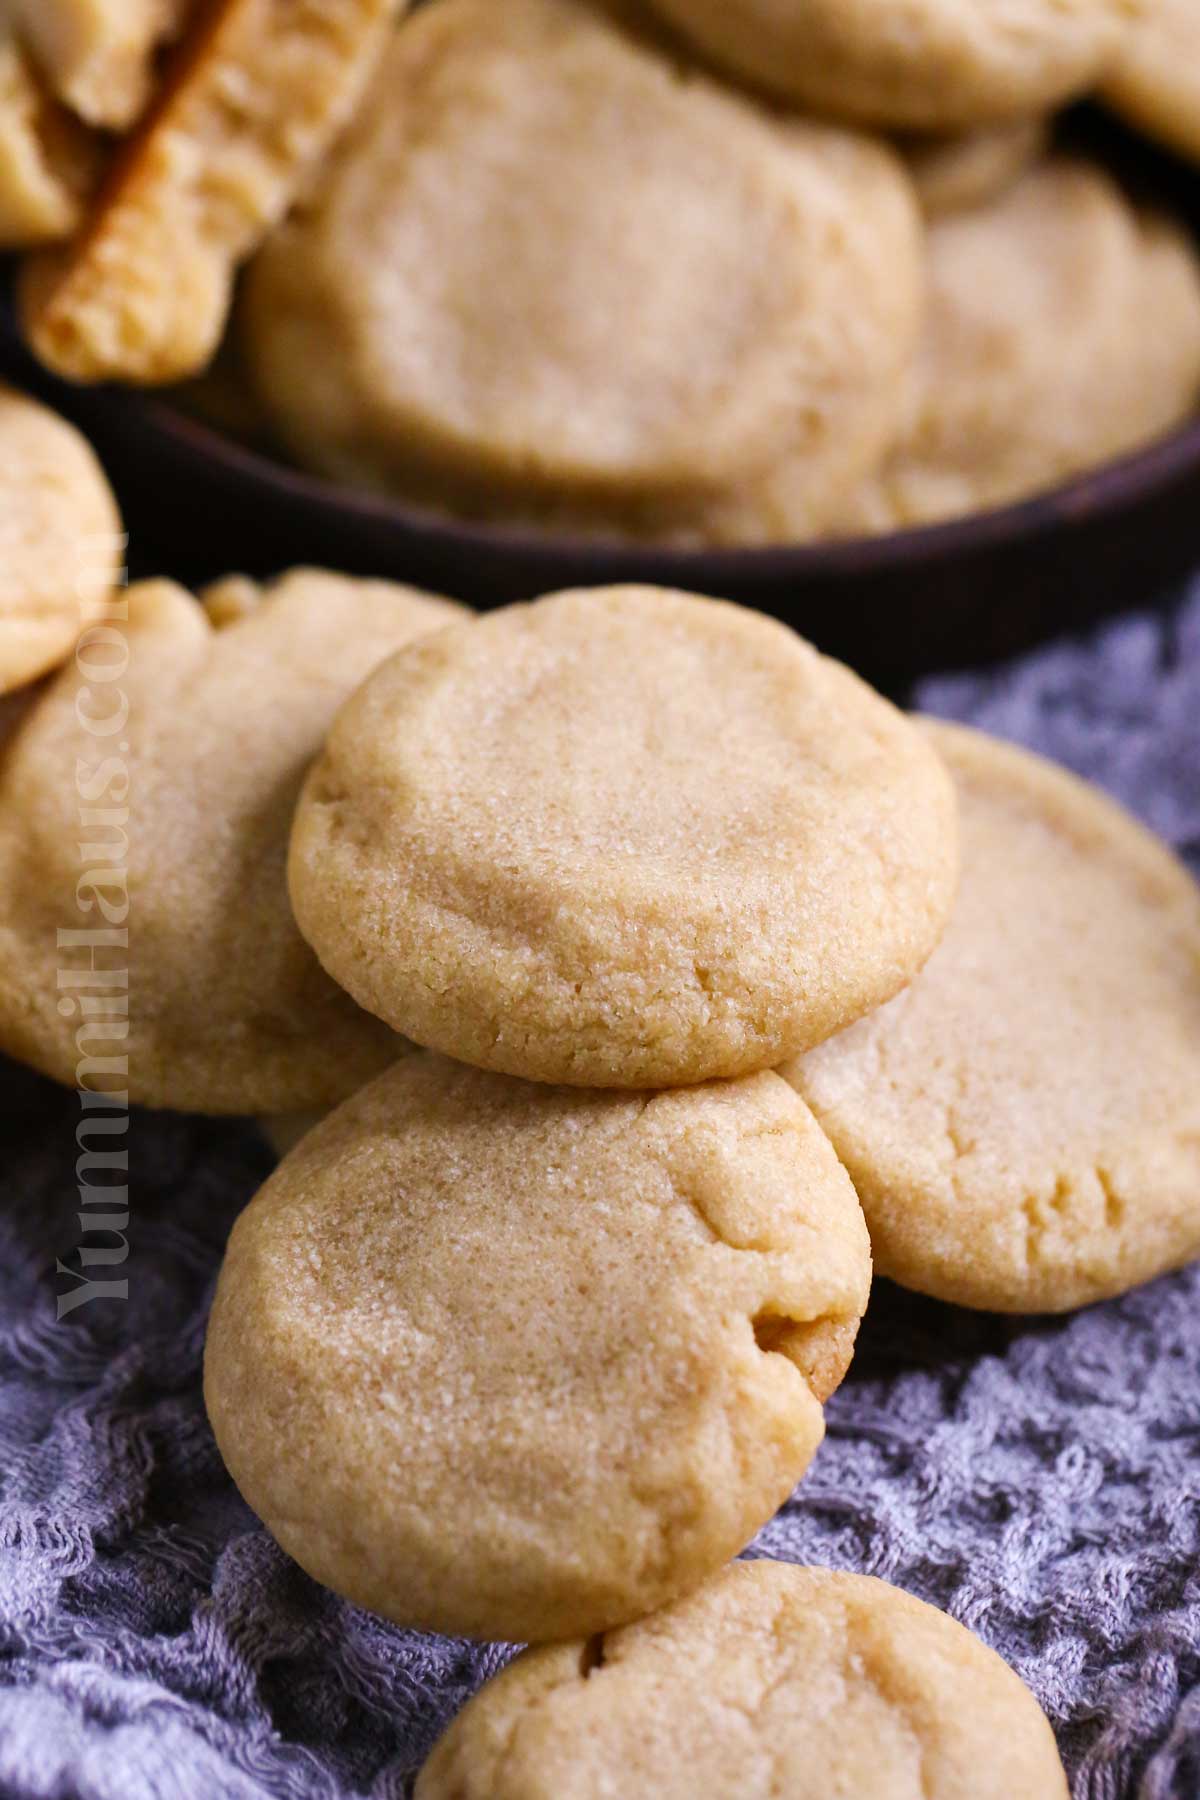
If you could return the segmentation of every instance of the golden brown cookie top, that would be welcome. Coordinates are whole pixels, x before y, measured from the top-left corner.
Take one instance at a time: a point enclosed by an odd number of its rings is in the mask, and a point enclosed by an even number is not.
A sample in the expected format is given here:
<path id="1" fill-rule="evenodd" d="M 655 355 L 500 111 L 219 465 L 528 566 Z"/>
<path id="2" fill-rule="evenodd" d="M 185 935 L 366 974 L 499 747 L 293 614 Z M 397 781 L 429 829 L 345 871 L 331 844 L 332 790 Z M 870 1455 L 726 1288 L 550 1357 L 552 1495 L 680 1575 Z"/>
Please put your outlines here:
<path id="1" fill-rule="evenodd" d="M 496 514 L 594 533 L 739 542 L 794 537 L 812 531 L 891 439 L 902 372 L 916 339 L 921 295 L 919 219 L 901 164 L 882 144 L 822 124 L 783 119 L 694 71 L 578 0 L 440 0 L 402 26 L 366 105 L 314 195 L 265 246 L 248 276 L 241 330 L 249 368 L 288 447 L 303 462 L 337 478 L 475 515 Z"/>
<path id="2" fill-rule="evenodd" d="M 613 1087 L 655 1087 L 769 1068 L 797 1045 L 814 1043 L 903 987 L 936 944 L 952 901 L 956 866 L 955 804 L 948 779 L 922 734 L 870 688 L 780 624 L 741 607 L 664 590 L 630 587 L 565 593 L 490 614 L 389 662 L 340 715 L 297 811 L 288 877 L 298 923 L 335 979 L 404 1035 L 467 1061 L 534 1079 Z"/>
<path id="3" fill-rule="evenodd" d="M 1200 889 L 1169 851 L 1101 792 L 1038 757 L 961 728 L 929 723 L 926 729 L 956 778 L 962 818 L 964 874 L 948 933 L 920 977 L 890 1005 L 785 1069 L 828 1131 L 863 1200 L 879 1271 L 917 1289 L 960 1304 L 1007 1311 L 1060 1311 L 1113 1295 L 1200 1254 Z"/>
<path id="4" fill-rule="evenodd" d="M 94 952 L 129 1001 L 128 1034 L 104 1052 L 129 1062 L 119 1086 L 143 1104 L 235 1113 L 331 1104 L 375 1073 L 396 1053 L 392 1034 L 357 1009 L 324 975 L 291 921 L 285 885 L 286 846 L 296 794 L 330 719 L 359 681 L 409 637 L 459 616 L 459 609 L 407 588 L 297 570 L 269 589 L 220 631 L 193 597 L 166 581 L 132 588 L 79 667 L 69 668 L 41 694 L 8 742 L 0 771 L 0 882 L 7 897 L 0 937 L 0 1041 L 5 1051 L 71 1084 L 80 1058 L 78 997 L 92 949 L 57 950 L 57 931 L 108 927 L 129 936 Z M 81 862 L 81 806 L 96 811 L 94 855 Z M 223 583 L 214 614 L 229 618 L 230 589 Z"/>
<path id="5" fill-rule="evenodd" d="M 880 1581 L 859 1575 L 754 1560 L 735 1564 L 693 1594 L 648 1619 L 591 1640 L 534 1650 L 518 1658 L 471 1700 L 435 1749 L 416 1785 L 417 1800 L 653 1800 L 830 1800 L 1066 1800 L 1067 1786 L 1050 1727 L 1030 1692 L 996 1654 L 950 1617 Z"/>
<path id="6" fill-rule="evenodd" d="M 303 1138 L 236 1225 L 217 1295 L 206 1356 L 206 1399 L 223 1456 L 246 1498 L 301 1566 L 334 1589 L 402 1623 L 499 1639 L 546 1639 L 605 1628 L 643 1613 L 696 1583 L 738 1551 L 785 1498 L 822 1438 L 821 1401 L 845 1372 L 871 1280 L 866 1233 L 851 1184 L 805 1106 L 774 1073 L 644 1098 L 537 1086 L 414 1052 Z"/>

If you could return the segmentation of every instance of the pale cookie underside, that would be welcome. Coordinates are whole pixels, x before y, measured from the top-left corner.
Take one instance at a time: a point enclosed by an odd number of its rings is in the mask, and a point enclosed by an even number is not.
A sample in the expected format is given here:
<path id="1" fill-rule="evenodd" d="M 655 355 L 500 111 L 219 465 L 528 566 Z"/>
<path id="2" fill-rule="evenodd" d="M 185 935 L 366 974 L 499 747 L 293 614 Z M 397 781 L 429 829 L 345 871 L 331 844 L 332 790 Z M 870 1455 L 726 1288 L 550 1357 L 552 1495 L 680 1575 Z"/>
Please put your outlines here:
<path id="1" fill-rule="evenodd" d="M 1039 759 L 960 728 L 928 726 L 958 783 L 964 840 L 962 885 L 947 935 L 911 988 L 879 1012 L 785 1069 L 829 1133 L 861 1196 L 880 1272 L 944 1300 L 1004 1311 L 1060 1311 L 1113 1295 L 1200 1255 L 1200 893 L 1171 853 L 1100 793 Z"/>
<path id="2" fill-rule="evenodd" d="M 782 97 L 882 128 L 940 131 L 959 130 L 1049 111 L 1095 84 L 1118 50 L 1138 9 L 1138 0 L 909 0 L 903 5 L 883 0 L 653 0 L 659 12 L 717 60 Z"/>
<path id="3" fill-rule="evenodd" d="M 774 1074 L 647 1098 L 570 1091 L 512 1081 L 416 1052 L 313 1130 L 278 1169 L 235 1229 L 214 1309 L 206 1358 L 206 1399 L 222 1453 L 247 1500 L 302 1567 L 336 1590 L 404 1624 L 503 1639 L 547 1639 L 595 1630 L 638 1616 L 700 1580 L 745 1544 L 802 1475 L 822 1436 L 821 1395 L 844 1374 L 871 1279 L 866 1234 L 851 1184 L 807 1110 Z M 843 1338 L 836 1366 L 827 1359 L 831 1331 Z"/>
<path id="4" fill-rule="evenodd" d="M 778 624 L 745 609 L 653 588 L 586 590 L 495 613 L 391 661 L 342 713 L 308 782 L 293 832 L 289 879 L 296 918 L 333 977 L 401 1033 L 465 1061 L 534 1079 L 611 1087 L 654 1087 L 771 1067 L 794 1045 L 816 1043 L 911 980 L 938 939 L 951 903 L 957 863 L 953 796 L 941 764 L 912 725 L 855 677 Z"/>
<path id="5" fill-rule="evenodd" d="M 151 384 L 186 378 L 203 366 L 216 349 L 226 318 L 234 272 L 291 203 L 300 185 L 346 123 L 388 38 L 395 0 L 226 0 L 196 22 L 159 102 L 130 139 L 80 237 L 69 248 L 31 259 L 20 286 L 22 326 L 35 352 L 56 372 L 79 382 L 112 379 Z"/>
<path id="6" fill-rule="evenodd" d="M 700 1590 L 649 1619 L 590 1640 L 526 1652 L 486 1685 L 464 1708 L 435 1749 L 416 1785 L 416 1800 L 595 1800 L 618 1794 L 630 1800 L 830 1800 L 1062 1800 L 1068 1789 L 1050 1726 L 1033 1697 L 1003 1661 L 954 1620 L 893 1587 L 864 1576 L 757 1561 L 734 1564 Z"/>
<path id="7" fill-rule="evenodd" d="M 898 162 L 883 146 L 816 123 L 783 122 L 698 75 L 681 82 L 674 62 L 574 0 L 442 0 L 401 29 L 367 105 L 314 198 L 264 249 L 249 276 L 241 327 L 249 367 L 278 429 L 296 458 L 330 476 L 473 516 L 490 514 L 589 533 L 726 543 L 809 536 L 890 441 L 920 312 L 920 235 L 911 193 Z"/>

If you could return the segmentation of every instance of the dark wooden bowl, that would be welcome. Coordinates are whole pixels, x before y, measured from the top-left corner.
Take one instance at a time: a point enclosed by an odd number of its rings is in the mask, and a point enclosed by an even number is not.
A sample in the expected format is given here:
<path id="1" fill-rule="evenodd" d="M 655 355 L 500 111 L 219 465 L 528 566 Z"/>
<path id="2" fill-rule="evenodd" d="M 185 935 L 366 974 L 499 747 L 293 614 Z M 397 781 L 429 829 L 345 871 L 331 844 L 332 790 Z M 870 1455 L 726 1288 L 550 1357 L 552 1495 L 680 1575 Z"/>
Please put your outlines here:
<path id="1" fill-rule="evenodd" d="M 401 579 L 488 606 L 564 587 L 638 579 L 733 598 L 780 616 L 824 647 L 891 684 L 923 669 L 989 659 L 1119 607 L 1145 602 L 1200 562 L 1200 420 L 1145 450 L 1024 503 L 942 526 L 841 543 L 738 551 L 681 551 L 577 541 L 443 519 L 390 500 L 337 487 L 233 442 L 159 398 L 125 391 L 72 389 L 46 378 L 7 330 L 0 357 L 9 378 L 39 392 L 84 427 L 102 456 L 119 491 L 133 539 L 135 567 L 197 580 L 236 568 L 262 575 L 301 561 Z M 1200 178 L 1108 125 L 1087 119 L 1079 129 L 1118 159 L 1133 182 L 1168 198 L 1200 227 Z"/>

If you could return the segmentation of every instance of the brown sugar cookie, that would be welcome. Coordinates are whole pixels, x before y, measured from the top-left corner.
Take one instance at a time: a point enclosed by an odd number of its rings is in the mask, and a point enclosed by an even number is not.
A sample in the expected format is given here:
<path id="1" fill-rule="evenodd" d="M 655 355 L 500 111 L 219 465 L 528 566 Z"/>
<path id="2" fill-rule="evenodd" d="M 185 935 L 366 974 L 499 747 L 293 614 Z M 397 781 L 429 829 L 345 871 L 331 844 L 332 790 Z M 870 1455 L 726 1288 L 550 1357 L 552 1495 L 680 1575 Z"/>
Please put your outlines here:
<path id="1" fill-rule="evenodd" d="M 959 1304 L 1013 1312 L 1061 1311 L 1116 1294 L 1200 1254 L 1200 889 L 1169 851 L 1101 792 L 1035 756 L 962 728 L 929 724 L 926 729 L 956 778 L 963 821 L 963 880 L 950 928 L 920 978 L 882 1010 L 783 1070 L 815 1111 L 859 1190 L 879 1271 L 913 1288 Z"/>
<path id="2" fill-rule="evenodd" d="M 76 429 L 47 408 L 12 389 L 0 386 L 0 593 L 0 694 L 22 687 L 66 660 L 90 614 L 113 590 L 124 560 L 124 538 L 116 503 L 103 472 L 88 443 Z"/>
<path id="3" fill-rule="evenodd" d="M 197 10 L 199 0 L 7 0 L 10 16 L 44 70 L 49 85 L 74 113 L 90 124 L 116 130 L 128 129 L 145 109 L 153 92 L 156 52 L 180 33 L 190 15 Z"/>
<path id="4" fill-rule="evenodd" d="M 806 1108 L 776 1074 L 644 1097 L 538 1087 L 414 1051 L 312 1131 L 275 1172 L 234 1228 L 209 1327 L 204 1393 L 221 1452 L 244 1497 L 308 1573 L 360 1604 L 407 1625 L 497 1639 L 547 1639 L 609 1629 L 693 1587 L 740 1549 L 789 1494 L 823 1437 L 822 1402 L 844 1375 L 871 1280 L 866 1230 L 849 1180 Z"/>
<path id="5" fill-rule="evenodd" d="M 264 591 L 244 582 L 220 584 L 209 612 L 167 581 L 135 586 L 88 642 L 85 655 L 45 690 L 8 742 L 0 768 L 0 885 L 6 897 L 0 929 L 0 1049 L 70 1084 L 88 1050 L 81 997 L 108 985 L 128 1012 L 116 1045 L 95 1049 L 105 1031 L 94 1025 L 90 1054 L 122 1058 L 118 1086 L 139 1103 L 205 1112 L 283 1111 L 334 1103 L 388 1064 L 397 1051 L 392 1034 L 358 1009 L 324 975 L 290 919 L 285 884 L 286 847 L 295 797 L 337 706 L 382 659 L 414 635 L 439 628 L 460 610 L 411 589 L 298 570 Z M 81 934 L 60 945 L 59 931 Z"/>
<path id="6" fill-rule="evenodd" d="M 85 200 L 98 180 L 103 154 L 97 139 L 61 108 L 43 86 L 16 40 L 0 36 L 0 250 L 21 249 L 66 238 L 78 224 Z"/>
<path id="7" fill-rule="evenodd" d="M 924 524 L 1006 504 L 1052 487 L 1079 472 L 1142 446 L 1188 417 L 1200 397 L 1200 257 L 1182 228 L 1162 213 L 1136 209 L 1103 170 L 1076 158 L 1052 157 L 986 206 L 934 220 L 930 232 L 930 304 L 923 352 L 913 370 L 906 421 L 896 448 L 864 486 L 842 522 L 843 532 Z"/>
<path id="8" fill-rule="evenodd" d="M 162 95 L 130 138 L 77 239 L 69 247 L 31 259 L 20 283 L 22 329 L 35 353 L 55 372 L 78 382 L 166 383 L 195 373 L 214 353 L 225 322 L 234 272 L 278 219 L 350 116 L 389 35 L 396 0 L 222 0 L 196 17 Z"/>
<path id="9" fill-rule="evenodd" d="M 658 12 L 721 65 L 776 94 L 819 111 L 890 129 L 959 130 L 1051 110 L 1091 88 L 1112 62 L 1141 10 L 1142 0 L 908 0 L 902 7 L 893 0 L 652 0 Z"/>
<path id="10" fill-rule="evenodd" d="M 1036 116 L 947 135 L 909 135 L 899 141 L 925 214 L 934 218 L 983 206 L 1004 194 L 1031 165 L 1043 158 L 1050 142 L 1050 123 L 1045 117 Z"/>
<path id="11" fill-rule="evenodd" d="M 465 1061 L 533 1079 L 606 1087 L 661 1087 L 774 1066 L 793 1047 L 813 1044 L 894 993 L 916 973 L 942 932 L 956 881 L 956 818 L 950 781 L 920 731 L 861 681 L 778 623 L 746 609 L 665 590 L 632 587 L 571 592 L 489 614 L 391 659 L 340 714 L 297 808 L 288 876 L 297 922 L 336 981 L 403 1035 Z"/>
<path id="12" fill-rule="evenodd" d="M 638 1623 L 583 1640 L 527 1651 L 474 1696 L 438 1743 L 416 1783 L 416 1800 L 709 1800 L 1015 1800 L 1067 1800 L 1067 1784 L 1051 1728 L 1033 1696 L 1003 1660 L 952 1618 L 887 1583 L 860 1575 L 760 1560 L 734 1563 L 694 1593 Z"/>
<path id="13" fill-rule="evenodd" d="M 1153 0 L 1122 48 L 1104 83 L 1102 94 L 1105 101 L 1137 127 L 1194 161 L 1200 161 L 1200 10 L 1193 0 Z"/>
<path id="14" fill-rule="evenodd" d="M 697 74 L 579 0 L 439 0 L 402 26 L 367 103 L 314 195 L 266 244 L 248 274 L 240 330 L 248 369 L 284 446 L 303 464 L 344 483 L 397 494 L 442 511 L 603 536 L 733 544 L 788 540 L 818 531 L 890 444 L 922 308 L 922 237 L 914 196 L 898 157 L 881 143 L 815 122 L 785 119 Z"/>

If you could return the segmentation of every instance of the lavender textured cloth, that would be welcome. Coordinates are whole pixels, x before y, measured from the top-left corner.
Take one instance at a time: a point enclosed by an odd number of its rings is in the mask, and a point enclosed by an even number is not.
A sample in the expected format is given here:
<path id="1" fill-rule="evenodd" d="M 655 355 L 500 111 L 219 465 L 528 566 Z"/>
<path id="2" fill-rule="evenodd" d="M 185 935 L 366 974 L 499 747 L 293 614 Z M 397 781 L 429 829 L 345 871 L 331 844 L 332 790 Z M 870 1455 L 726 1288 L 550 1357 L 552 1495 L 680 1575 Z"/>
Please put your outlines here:
<path id="1" fill-rule="evenodd" d="M 207 1304 L 227 1229 L 271 1164 L 252 1127 L 136 1114 L 129 1135 L 133 1213 L 128 1299 L 97 1301 L 55 1321 L 56 1296 L 71 1285 L 53 1266 L 78 1240 L 74 1181 L 76 1098 L 11 1067 L 0 1067 L 0 1795 L 3 1800 L 258 1800 L 264 1796 L 403 1796 L 438 1730 L 509 1651 L 408 1634 L 341 1603 L 302 1576 L 246 1511 L 224 1475 L 204 1419 L 198 1374 Z M 756 1543 L 757 1551 L 877 1573 L 950 1610 L 1010 1660 L 1041 1698 L 1058 1730 L 1077 1800 L 1196 1800 L 1200 1793 L 1200 1271 L 1194 1270 L 1064 1321 L 1003 1321 L 956 1312 L 879 1285 L 851 1376 L 829 1409 L 830 1437 L 807 1481 Z M 1106 784 L 1200 864 L 1200 587 L 1169 615 L 1139 616 L 988 674 L 927 682 L 917 703 L 1036 746 Z"/>

